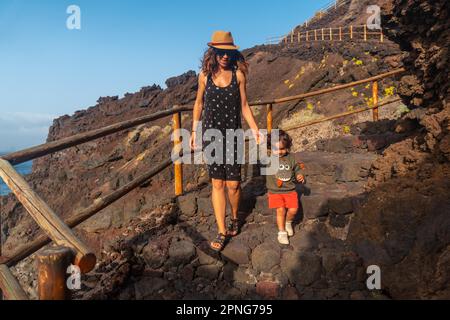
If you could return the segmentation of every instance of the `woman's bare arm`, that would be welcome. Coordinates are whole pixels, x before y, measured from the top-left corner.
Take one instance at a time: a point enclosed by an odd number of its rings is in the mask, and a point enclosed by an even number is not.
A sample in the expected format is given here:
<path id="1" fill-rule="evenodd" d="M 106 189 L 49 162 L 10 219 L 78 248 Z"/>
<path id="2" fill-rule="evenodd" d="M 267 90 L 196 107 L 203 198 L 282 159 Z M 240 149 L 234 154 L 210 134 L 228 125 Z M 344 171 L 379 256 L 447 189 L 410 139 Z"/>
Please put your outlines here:
<path id="1" fill-rule="evenodd" d="M 241 102 L 242 113 L 244 118 L 254 133 L 259 135 L 259 129 L 256 122 L 252 111 L 249 105 L 247 97 L 246 81 L 246 77 L 244 73 L 238 70 L 237 72 L 237 76 L 240 88 Z"/>
<path id="2" fill-rule="evenodd" d="M 197 94 L 194 106 L 193 115 L 193 119 L 192 130 L 194 133 L 197 129 L 198 124 L 201 119 L 202 109 L 203 111 L 204 99 L 204 95 L 206 87 L 205 84 L 206 77 L 203 72 L 200 72 L 198 82 L 198 87 Z"/>
<path id="3" fill-rule="evenodd" d="M 193 118 L 192 129 L 190 142 L 190 146 L 192 150 L 196 150 L 197 149 L 196 140 L 196 132 L 201 118 L 204 102 L 204 95 L 206 87 L 206 77 L 203 72 L 200 72 L 199 78 L 198 81 L 198 89 L 195 104 L 194 103 Z"/>

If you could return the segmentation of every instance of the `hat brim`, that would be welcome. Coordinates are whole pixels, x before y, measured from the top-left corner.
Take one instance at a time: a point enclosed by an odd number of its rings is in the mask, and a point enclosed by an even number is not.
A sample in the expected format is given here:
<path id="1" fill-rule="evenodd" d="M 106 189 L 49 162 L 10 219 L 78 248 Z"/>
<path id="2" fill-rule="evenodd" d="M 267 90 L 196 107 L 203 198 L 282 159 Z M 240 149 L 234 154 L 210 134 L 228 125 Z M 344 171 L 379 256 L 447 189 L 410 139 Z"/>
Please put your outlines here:
<path id="1" fill-rule="evenodd" d="M 239 48 L 239 46 L 227 45 L 213 45 L 210 43 L 208 43 L 208 46 L 213 48 L 227 50 L 238 50 Z"/>

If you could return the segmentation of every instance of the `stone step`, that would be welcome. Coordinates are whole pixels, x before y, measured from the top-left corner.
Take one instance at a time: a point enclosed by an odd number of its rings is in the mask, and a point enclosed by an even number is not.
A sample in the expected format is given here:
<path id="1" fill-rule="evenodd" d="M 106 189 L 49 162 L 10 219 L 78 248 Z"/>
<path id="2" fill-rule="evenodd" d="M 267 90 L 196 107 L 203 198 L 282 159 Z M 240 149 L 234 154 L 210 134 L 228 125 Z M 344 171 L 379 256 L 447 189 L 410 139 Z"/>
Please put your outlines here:
<path id="1" fill-rule="evenodd" d="M 380 153 L 390 145 L 403 139 L 403 135 L 389 132 L 382 134 L 358 135 L 352 135 L 317 141 L 315 145 L 318 151 L 322 151 L 336 153 L 366 153 L 371 152 L 376 153 Z"/>
<path id="2" fill-rule="evenodd" d="M 379 156 L 375 154 L 363 154 L 355 153 L 343 155 L 343 154 L 316 151 L 318 152 L 306 152 L 294 153 L 297 161 L 304 163 L 305 167 L 304 172 L 307 181 L 305 185 L 297 184 L 297 190 L 299 197 L 299 202 L 300 211 L 306 219 L 315 219 L 327 216 L 331 214 L 338 215 L 346 215 L 352 213 L 364 197 L 365 185 L 369 170 L 372 164 Z M 267 191 L 265 185 L 265 176 L 255 176 L 243 184 L 243 192 L 239 212 L 247 217 L 253 211 L 264 216 L 257 219 L 264 221 L 264 217 L 274 215 L 274 211 L 268 208 Z M 189 194 L 179 197 L 178 201 L 182 216 L 189 219 L 195 215 L 206 217 L 211 217 L 214 212 L 211 201 L 211 187 L 209 186 L 198 192 Z M 230 207 L 227 205 L 227 214 L 230 214 Z"/>
<path id="3" fill-rule="evenodd" d="M 368 175 L 368 172 L 372 164 L 379 156 L 374 154 L 357 154 L 359 153 L 344 154 L 317 151 L 315 152 L 304 152 L 294 153 L 296 160 L 305 164 L 304 172 L 307 179 L 307 183 L 321 183 L 332 184 L 344 182 L 352 182 L 365 181 Z"/>

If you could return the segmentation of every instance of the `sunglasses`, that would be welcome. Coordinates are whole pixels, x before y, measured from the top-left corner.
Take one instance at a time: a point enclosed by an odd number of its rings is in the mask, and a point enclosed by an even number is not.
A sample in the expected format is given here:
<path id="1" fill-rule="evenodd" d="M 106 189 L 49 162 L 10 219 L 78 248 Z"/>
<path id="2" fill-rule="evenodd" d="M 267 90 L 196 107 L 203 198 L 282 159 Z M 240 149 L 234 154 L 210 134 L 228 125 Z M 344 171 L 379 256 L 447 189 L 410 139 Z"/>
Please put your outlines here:
<path id="1" fill-rule="evenodd" d="M 226 55 L 230 57 L 234 55 L 235 54 L 235 50 L 216 49 L 215 48 L 215 52 L 218 56 L 223 57 L 225 55 Z"/>

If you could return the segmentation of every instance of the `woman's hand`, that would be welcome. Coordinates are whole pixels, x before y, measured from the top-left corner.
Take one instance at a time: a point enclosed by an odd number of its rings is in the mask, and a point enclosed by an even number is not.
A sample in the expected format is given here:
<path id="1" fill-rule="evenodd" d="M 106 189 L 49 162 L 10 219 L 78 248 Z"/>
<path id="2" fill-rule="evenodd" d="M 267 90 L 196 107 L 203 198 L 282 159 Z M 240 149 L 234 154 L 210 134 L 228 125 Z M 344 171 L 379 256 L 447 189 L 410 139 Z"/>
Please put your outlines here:
<path id="1" fill-rule="evenodd" d="M 190 145 L 191 150 L 193 151 L 197 150 L 196 139 L 196 132 L 191 132 Z"/>
<path id="2" fill-rule="evenodd" d="M 261 145 L 264 141 L 264 137 L 261 133 L 258 128 L 256 129 L 252 129 L 252 131 L 254 138 L 258 145 Z"/>

